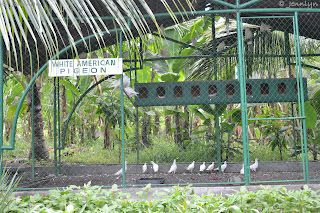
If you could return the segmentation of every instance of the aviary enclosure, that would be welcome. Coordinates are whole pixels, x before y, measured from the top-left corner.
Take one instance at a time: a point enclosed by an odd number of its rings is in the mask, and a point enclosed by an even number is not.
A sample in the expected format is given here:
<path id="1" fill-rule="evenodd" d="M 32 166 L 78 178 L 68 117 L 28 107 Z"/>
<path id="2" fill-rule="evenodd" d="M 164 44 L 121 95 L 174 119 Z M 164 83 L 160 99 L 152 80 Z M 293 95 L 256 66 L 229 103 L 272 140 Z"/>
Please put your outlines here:
<path id="1" fill-rule="evenodd" d="M 80 36 L 76 44 L 80 58 L 123 58 L 123 71 L 130 81 L 127 85 L 117 76 L 104 76 L 48 77 L 48 58 L 44 49 L 39 56 L 25 51 L 20 64 L 7 64 L 9 57 L 1 46 L 3 89 L 2 97 L 3 121 L 1 128 L 4 136 L 1 146 L 2 164 L 22 175 L 20 189 L 63 187 L 70 185 L 82 185 L 88 182 L 101 185 L 141 186 L 150 181 L 156 185 L 188 184 L 205 185 L 275 183 L 320 181 L 319 147 L 320 137 L 319 123 L 320 119 L 320 53 L 319 49 L 320 41 L 320 1 L 238 0 L 198 0 L 192 3 L 193 11 L 182 10 L 189 7 L 185 3 L 168 5 L 178 18 L 173 19 L 160 1 L 150 1 L 157 22 L 157 27 L 148 15 L 144 15 L 149 27 L 149 33 L 133 31 L 134 39 L 128 39 L 108 15 L 108 10 L 97 10 L 105 25 L 116 27 L 109 32 L 104 32 L 104 41 L 98 40 L 95 35 L 85 34 L 86 46 Z M 61 50 L 54 59 L 74 59 L 76 55 L 66 40 L 58 40 Z M 213 161 L 215 170 L 200 171 L 200 165 L 209 166 Z M 177 163 L 177 170 L 174 174 L 168 173 L 174 158 Z M 256 171 L 249 170 L 256 158 L 260 164 Z M 194 160 L 194 168 L 192 172 L 185 170 Z M 155 172 L 151 160 L 159 165 L 159 171 Z M 120 169 L 127 170 L 123 175 L 114 175 Z M 126 92 L 128 86 L 135 91 L 136 95 Z M 142 174 L 142 166 L 147 163 L 147 171 Z M 99 8 L 99 3 L 95 0 L 94 7 Z M 118 80 L 120 88 L 113 87 Z M 64 38 L 64 31 L 60 30 L 61 38 Z M 26 59 L 33 58 L 31 65 Z M 227 162 L 227 168 L 220 167 Z M 24 72 L 17 71 L 23 66 Z M 149 38 L 144 43 L 142 37 Z M 127 21 L 129 25 L 138 24 Z M 239 174 L 243 166 L 243 174 Z"/>

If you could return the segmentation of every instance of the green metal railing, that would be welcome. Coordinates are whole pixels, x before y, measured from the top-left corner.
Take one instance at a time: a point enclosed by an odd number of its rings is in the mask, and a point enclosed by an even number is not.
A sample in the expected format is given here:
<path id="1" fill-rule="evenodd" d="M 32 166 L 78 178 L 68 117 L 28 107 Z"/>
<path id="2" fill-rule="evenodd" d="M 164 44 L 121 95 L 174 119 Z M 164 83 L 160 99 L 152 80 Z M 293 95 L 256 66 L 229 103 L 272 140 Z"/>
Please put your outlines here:
<path id="1" fill-rule="evenodd" d="M 299 113 L 300 117 L 305 117 L 303 118 L 302 119 L 302 125 L 300 126 L 302 134 L 301 141 L 301 147 L 304 147 L 304 156 L 305 158 L 303 162 L 305 165 L 304 164 L 305 170 L 305 179 L 308 184 L 310 182 L 309 177 L 308 158 L 307 141 L 306 126 L 305 111 L 304 94 L 300 92 L 304 91 L 303 90 L 302 81 L 302 70 L 301 65 L 302 65 L 300 53 L 300 46 L 299 31 L 298 18 L 298 14 L 299 13 L 295 12 L 294 17 L 294 32 L 296 48 L 296 60 L 297 64 L 296 68 L 297 72 L 297 78 L 298 92 L 298 97 L 300 94 L 300 98 L 299 109 L 300 107 Z"/>
<path id="2" fill-rule="evenodd" d="M 3 160 L 3 148 L 2 150 L 3 144 L 3 75 L 4 71 L 3 66 L 3 61 L 4 45 L 3 38 L 1 34 L 0 37 L 0 70 L 1 68 L 0 73 L 0 161 L 1 159 L 0 166 L 0 174 L 2 174 L 2 170 L 3 166 L 2 164 Z"/>

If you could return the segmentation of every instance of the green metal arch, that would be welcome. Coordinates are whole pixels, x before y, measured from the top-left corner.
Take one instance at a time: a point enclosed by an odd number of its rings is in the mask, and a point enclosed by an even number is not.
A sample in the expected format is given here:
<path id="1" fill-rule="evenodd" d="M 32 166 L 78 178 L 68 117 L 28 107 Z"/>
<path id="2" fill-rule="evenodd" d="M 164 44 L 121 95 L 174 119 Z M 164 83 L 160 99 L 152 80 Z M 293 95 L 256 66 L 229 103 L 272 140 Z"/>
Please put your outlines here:
<path id="1" fill-rule="evenodd" d="M 67 129 L 72 116 L 75 111 L 75 110 L 85 96 L 93 89 L 104 81 L 108 79 L 114 75 L 109 75 L 111 76 L 107 76 L 97 82 L 87 89 L 79 98 L 76 103 L 73 107 L 66 121 L 63 132 L 62 139 L 62 146 L 57 148 L 59 150 L 64 149 L 65 147 L 65 138 Z M 136 70 L 134 69 L 125 69 L 127 70 L 123 70 L 123 72 L 126 72 L 132 70 Z M 140 69 L 139 67 L 138 69 Z"/>
<path id="2" fill-rule="evenodd" d="M 31 87 L 39 76 L 44 72 L 48 65 L 48 62 L 46 62 L 39 70 L 36 74 L 31 80 L 24 91 L 24 92 L 21 97 L 16 110 L 14 117 L 12 126 L 11 135 L 10 146 L 4 146 L 0 147 L 2 151 L 3 150 L 13 150 L 15 146 L 15 138 L 17 122 L 20 111 L 23 103 L 25 99 L 27 94 Z M 77 46 L 84 43 L 84 42 L 89 40 L 95 37 L 95 35 L 93 34 L 91 35 L 86 37 L 75 42 L 75 46 Z M 64 53 L 72 48 L 72 45 L 70 45 L 68 46 L 60 51 L 60 52 L 53 57 L 51 58 L 53 59 L 57 58 L 60 55 Z M 109 30 L 109 32 L 105 31 L 102 32 L 103 35 L 110 33 L 121 31 L 121 29 L 112 29 L 114 30 Z"/>

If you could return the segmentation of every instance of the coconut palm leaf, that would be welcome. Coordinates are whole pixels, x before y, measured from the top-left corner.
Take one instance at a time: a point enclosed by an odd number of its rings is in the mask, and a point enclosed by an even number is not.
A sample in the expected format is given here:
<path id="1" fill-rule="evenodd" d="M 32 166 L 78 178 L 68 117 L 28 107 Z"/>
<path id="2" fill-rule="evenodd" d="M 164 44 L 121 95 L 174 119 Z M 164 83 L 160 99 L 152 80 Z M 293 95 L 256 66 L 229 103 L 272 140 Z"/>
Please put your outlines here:
<path id="1" fill-rule="evenodd" d="M 251 78 L 253 75 L 257 76 L 257 75 L 269 78 L 274 78 L 285 77 L 285 74 L 287 63 L 286 57 L 269 57 L 273 55 L 286 55 L 285 44 L 285 33 L 281 31 L 264 32 L 260 32 L 257 25 L 249 24 L 244 24 L 244 28 L 248 27 L 254 32 L 254 38 L 252 46 L 248 45 L 248 41 L 244 41 L 246 69 L 247 78 Z M 218 73 L 218 80 L 235 79 L 235 67 L 238 63 L 237 54 L 237 43 L 236 24 L 235 20 L 231 20 L 229 27 L 229 35 L 226 34 L 225 25 L 218 22 L 215 23 L 216 41 L 217 44 L 225 40 L 226 44 L 226 48 L 220 54 L 232 54 L 236 57 L 217 57 L 216 62 Z M 185 72 L 188 80 L 212 80 L 214 77 L 214 57 L 210 58 L 191 58 L 187 60 L 184 60 L 181 66 L 185 68 Z M 301 54 L 314 54 L 319 53 L 319 49 L 320 41 L 310 38 L 300 37 Z M 201 48 L 213 52 L 212 31 L 210 26 L 207 31 L 202 34 L 206 37 L 206 41 L 199 47 Z M 289 51 L 291 55 L 295 54 L 294 38 L 293 34 L 289 34 Z M 316 63 L 315 57 L 303 57 L 301 62 L 312 65 Z M 201 55 L 203 54 L 200 50 L 195 49 L 192 55 Z M 295 63 L 295 58 L 291 56 L 291 63 Z M 304 75 L 307 75 L 306 70 L 303 70 Z"/>
<path id="2" fill-rule="evenodd" d="M 17 56 L 22 52 L 27 51 L 30 58 L 31 53 L 30 46 L 31 42 L 38 52 L 38 48 L 46 52 L 50 58 L 56 54 L 59 50 L 67 45 L 72 45 L 75 53 L 78 54 L 75 39 L 81 38 L 84 42 L 84 35 L 88 35 L 93 34 L 97 43 L 97 49 L 107 46 L 105 45 L 103 37 L 111 28 L 118 27 L 124 32 L 124 35 L 127 40 L 132 39 L 137 35 L 142 37 L 151 31 L 149 27 L 150 23 L 144 17 L 145 13 L 149 15 L 156 28 L 160 33 L 160 28 L 156 21 L 154 14 L 147 2 L 152 2 L 147 0 L 100 0 L 96 1 L 84 0 L 77 1 L 71 0 L 46 0 L 42 1 L 38 0 L 21 0 L 17 1 L 11 0 L 5 0 L 1 2 L 0 11 L 0 29 L 9 58 L 13 55 L 16 64 L 15 68 L 19 69 L 18 65 L 20 61 L 19 57 L 24 58 L 26 55 Z M 193 4 L 188 0 L 162 0 L 163 7 L 167 9 L 175 23 L 178 23 L 178 19 L 174 14 L 177 10 L 182 14 L 188 9 L 193 10 Z M 112 17 L 113 21 L 102 19 L 100 15 Z M 131 33 L 134 28 L 138 35 Z M 171 8 L 173 2 L 176 8 Z M 133 28 L 130 28 L 129 19 Z M 183 8 L 185 4 L 189 8 Z M 145 9 L 142 13 L 141 9 Z M 89 46 L 85 46 L 88 50 Z"/>

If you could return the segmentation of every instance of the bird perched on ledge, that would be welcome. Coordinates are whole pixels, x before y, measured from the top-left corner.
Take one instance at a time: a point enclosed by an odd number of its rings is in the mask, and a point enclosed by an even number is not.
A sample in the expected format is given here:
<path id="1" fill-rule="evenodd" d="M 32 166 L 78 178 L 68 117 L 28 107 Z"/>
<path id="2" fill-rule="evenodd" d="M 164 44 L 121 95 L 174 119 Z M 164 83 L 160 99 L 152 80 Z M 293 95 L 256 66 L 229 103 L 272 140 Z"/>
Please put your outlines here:
<path id="1" fill-rule="evenodd" d="M 137 95 L 138 94 L 140 93 L 133 91 L 135 90 L 130 87 L 126 87 L 125 89 L 124 87 L 124 93 L 130 98 Z"/>
<path id="2" fill-rule="evenodd" d="M 258 160 L 256 157 L 255 162 L 255 163 L 250 166 L 250 170 L 256 172 L 256 170 L 258 167 Z"/>
<path id="3" fill-rule="evenodd" d="M 114 174 L 115 175 L 120 176 L 118 175 L 123 175 L 122 169 L 122 167 L 119 171 Z M 127 169 L 127 161 L 125 161 L 125 172 Z"/>
<path id="4" fill-rule="evenodd" d="M 194 161 L 185 169 L 191 172 L 192 174 L 194 167 L 195 161 Z"/>
<path id="5" fill-rule="evenodd" d="M 142 167 L 142 173 L 146 173 L 147 171 L 147 164 L 145 163 Z"/>
<path id="6" fill-rule="evenodd" d="M 112 86 L 110 87 L 114 87 L 114 88 L 113 92 L 117 91 L 116 90 L 121 88 L 121 77 L 110 85 Z M 124 89 L 128 87 L 129 87 L 130 83 L 130 78 L 124 74 L 123 75 L 123 87 Z"/>
<path id="7" fill-rule="evenodd" d="M 200 172 L 202 172 L 206 169 L 205 162 L 203 162 L 203 163 L 200 167 Z"/>
<path id="8" fill-rule="evenodd" d="M 244 174 L 244 164 L 242 164 L 242 167 L 240 171 L 240 174 Z"/>
<path id="9" fill-rule="evenodd" d="M 159 169 L 159 168 L 158 164 L 157 164 L 152 161 L 151 160 L 151 164 L 154 166 L 152 166 L 154 173 L 157 173 Z"/>
<path id="10" fill-rule="evenodd" d="M 214 162 L 211 162 L 213 163 L 209 165 L 206 170 L 208 171 L 212 171 L 214 168 Z"/>
<path id="11" fill-rule="evenodd" d="M 226 160 L 222 166 L 221 164 L 221 172 L 223 173 L 227 167 L 227 163 Z M 214 169 L 214 171 L 219 171 L 219 166 L 218 168 Z"/>
<path id="12" fill-rule="evenodd" d="M 174 173 L 174 175 L 177 169 L 176 160 L 175 158 L 173 162 L 173 163 L 169 171 L 167 172 L 170 173 Z"/>

